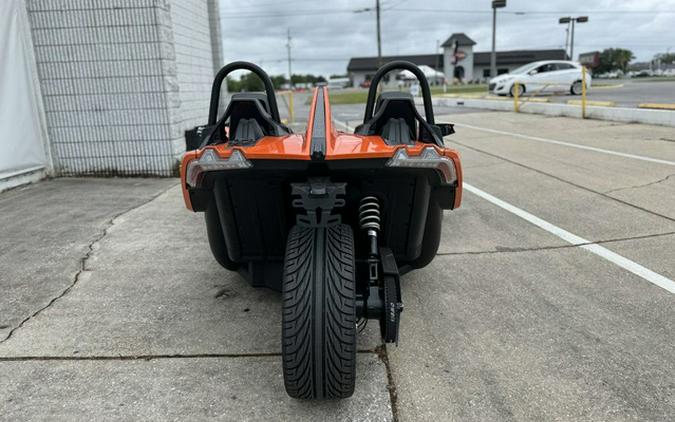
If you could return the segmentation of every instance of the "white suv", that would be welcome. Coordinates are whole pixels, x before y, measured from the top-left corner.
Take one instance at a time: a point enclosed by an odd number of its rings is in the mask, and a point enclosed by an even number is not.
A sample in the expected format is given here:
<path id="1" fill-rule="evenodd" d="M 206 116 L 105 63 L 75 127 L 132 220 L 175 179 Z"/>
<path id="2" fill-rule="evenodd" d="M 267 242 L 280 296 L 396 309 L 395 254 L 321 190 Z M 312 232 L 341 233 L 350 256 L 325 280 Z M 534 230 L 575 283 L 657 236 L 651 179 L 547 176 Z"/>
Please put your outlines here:
<path id="1" fill-rule="evenodd" d="M 517 68 L 507 74 L 499 75 L 489 81 L 489 91 L 499 95 L 514 95 L 516 80 L 518 84 L 518 94 L 522 95 L 526 92 L 532 93 L 558 91 L 568 91 L 573 95 L 580 95 L 582 91 L 582 65 L 576 62 L 568 61 L 538 61 Z M 591 87 L 591 74 L 587 71 L 586 78 L 586 87 Z"/>

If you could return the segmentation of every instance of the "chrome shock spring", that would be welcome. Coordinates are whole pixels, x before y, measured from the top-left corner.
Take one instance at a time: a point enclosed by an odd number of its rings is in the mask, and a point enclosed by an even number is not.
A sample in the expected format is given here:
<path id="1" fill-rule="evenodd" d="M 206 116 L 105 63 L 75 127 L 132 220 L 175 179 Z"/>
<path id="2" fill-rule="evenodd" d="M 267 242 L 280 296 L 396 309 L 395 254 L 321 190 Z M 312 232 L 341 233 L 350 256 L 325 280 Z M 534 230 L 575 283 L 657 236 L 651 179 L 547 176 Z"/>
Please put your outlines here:
<path id="1" fill-rule="evenodd" d="M 367 196 L 361 199 L 359 209 L 359 223 L 362 230 L 367 230 L 369 235 L 371 235 L 370 230 L 374 231 L 373 235 L 377 236 L 377 234 L 380 230 L 380 207 L 378 198 L 374 196 Z"/>
<path id="2" fill-rule="evenodd" d="M 377 286 L 378 282 L 379 250 L 378 243 L 378 233 L 381 227 L 380 208 L 378 197 L 372 196 L 367 196 L 361 199 L 359 209 L 359 220 L 360 228 L 365 231 L 369 241 L 368 265 L 369 267 L 369 281 L 371 286 Z"/>

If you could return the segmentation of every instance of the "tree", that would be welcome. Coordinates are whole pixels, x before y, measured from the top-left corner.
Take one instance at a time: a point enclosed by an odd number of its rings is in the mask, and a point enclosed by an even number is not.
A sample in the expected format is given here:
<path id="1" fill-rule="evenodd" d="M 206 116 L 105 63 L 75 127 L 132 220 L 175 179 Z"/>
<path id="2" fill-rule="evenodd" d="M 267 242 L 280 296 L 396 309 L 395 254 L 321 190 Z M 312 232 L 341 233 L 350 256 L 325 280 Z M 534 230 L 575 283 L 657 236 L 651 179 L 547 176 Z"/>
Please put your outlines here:
<path id="1" fill-rule="evenodd" d="M 227 77 L 227 83 L 228 91 L 233 93 L 236 92 L 245 91 L 249 92 L 256 91 L 264 91 L 264 85 L 258 76 L 252 73 L 247 73 L 242 75 L 238 81 L 232 78 Z"/>
<path id="2" fill-rule="evenodd" d="M 241 76 L 239 80 L 229 77 L 227 79 L 228 92 L 234 93 L 244 91 L 250 92 L 253 91 L 264 91 L 264 85 L 260 79 L 253 73 L 246 73 Z M 314 85 L 320 82 L 326 82 L 326 79 L 322 76 L 317 76 L 310 74 L 303 75 L 297 74 L 292 74 L 292 80 L 293 84 L 304 83 L 310 83 Z M 275 89 L 279 89 L 288 82 L 285 75 L 275 75 L 270 77 L 270 78 Z"/>
<path id="3" fill-rule="evenodd" d="M 660 62 L 666 64 L 670 64 L 675 63 L 675 53 L 671 53 L 667 52 L 669 53 L 663 53 L 657 54 L 654 56 L 654 60 L 660 60 Z"/>
<path id="4" fill-rule="evenodd" d="M 626 71 L 627 67 L 631 60 L 635 58 L 631 50 L 619 48 L 610 48 L 603 50 L 600 54 L 600 64 L 594 71 L 599 74 L 616 70 Z"/>
<path id="5" fill-rule="evenodd" d="M 275 89 L 281 89 L 282 85 L 283 85 L 287 82 L 285 75 L 281 74 L 283 75 L 277 75 L 271 76 L 272 83 Z"/>

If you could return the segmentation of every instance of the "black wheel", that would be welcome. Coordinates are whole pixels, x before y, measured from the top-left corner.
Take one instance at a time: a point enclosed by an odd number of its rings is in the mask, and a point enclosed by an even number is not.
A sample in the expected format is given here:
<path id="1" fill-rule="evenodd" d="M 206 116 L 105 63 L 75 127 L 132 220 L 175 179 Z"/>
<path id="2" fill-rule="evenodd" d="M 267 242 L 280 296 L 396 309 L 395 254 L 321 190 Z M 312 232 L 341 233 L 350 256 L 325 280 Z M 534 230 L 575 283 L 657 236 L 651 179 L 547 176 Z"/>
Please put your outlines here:
<path id="1" fill-rule="evenodd" d="M 350 397 L 354 392 L 356 353 L 355 276 L 354 242 L 351 227 L 342 224 L 324 228 L 311 228 L 294 226 L 289 233 L 285 257 L 282 293 L 283 301 L 282 328 L 282 346 L 283 370 L 286 390 L 291 397 L 306 399 L 343 398 Z"/>
<path id="2" fill-rule="evenodd" d="M 518 84 L 518 95 L 519 97 L 523 95 L 524 94 L 526 90 L 524 85 L 520 84 Z M 516 85 L 514 83 L 509 90 L 509 95 L 512 97 L 516 96 L 515 95 L 515 89 Z"/>
<path id="3" fill-rule="evenodd" d="M 581 95 L 582 93 L 582 82 L 580 81 L 575 81 L 570 87 L 570 93 L 573 95 Z"/>
<path id="4" fill-rule="evenodd" d="M 208 240 L 213 256 L 220 265 L 231 271 L 235 271 L 239 268 L 239 264 L 235 263 L 229 258 L 221 224 L 215 201 L 211 201 L 205 212 L 205 216 Z"/>

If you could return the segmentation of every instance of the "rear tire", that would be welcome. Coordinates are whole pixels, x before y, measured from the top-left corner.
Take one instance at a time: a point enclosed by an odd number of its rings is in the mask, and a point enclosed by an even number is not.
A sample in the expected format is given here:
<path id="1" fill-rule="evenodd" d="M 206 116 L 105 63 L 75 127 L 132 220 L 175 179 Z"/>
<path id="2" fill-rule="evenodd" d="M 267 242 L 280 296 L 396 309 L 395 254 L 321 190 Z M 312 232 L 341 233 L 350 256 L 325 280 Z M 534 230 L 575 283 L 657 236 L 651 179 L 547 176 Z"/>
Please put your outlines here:
<path id="1" fill-rule="evenodd" d="M 291 397 L 303 399 L 330 399 L 350 397 L 354 392 L 356 355 L 355 272 L 354 243 L 351 226 L 340 224 L 335 226 L 314 228 L 294 226 L 289 233 L 284 263 L 283 287 L 282 342 L 283 371 L 286 391 Z"/>

